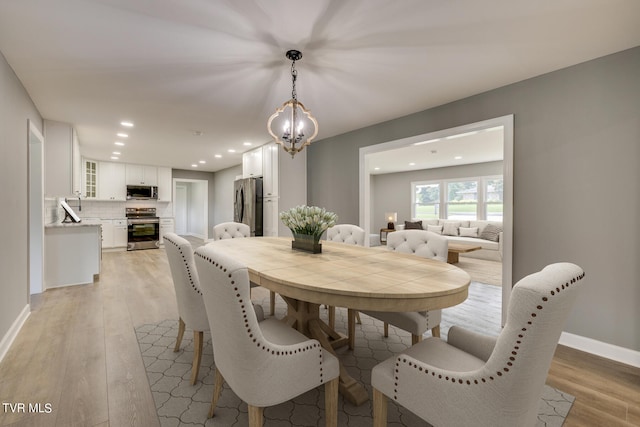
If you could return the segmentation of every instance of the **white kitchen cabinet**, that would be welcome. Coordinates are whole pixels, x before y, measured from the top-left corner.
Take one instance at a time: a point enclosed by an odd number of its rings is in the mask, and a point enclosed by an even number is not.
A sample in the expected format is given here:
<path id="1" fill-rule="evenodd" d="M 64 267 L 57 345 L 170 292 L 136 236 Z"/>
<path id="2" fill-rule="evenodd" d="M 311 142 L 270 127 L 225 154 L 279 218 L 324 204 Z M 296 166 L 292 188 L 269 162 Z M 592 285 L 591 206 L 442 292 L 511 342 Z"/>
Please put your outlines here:
<path id="1" fill-rule="evenodd" d="M 139 185 L 158 186 L 157 167 L 153 166 L 141 165 L 126 164 L 126 185 Z"/>
<path id="2" fill-rule="evenodd" d="M 278 224 L 279 220 L 278 201 L 278 197 L 264 197 L 263 200 L 263 236 L 274 237 L 278 236 Z"/>
<path id="3" fill-rule="evenodd" d="M 101 226 L 102 245 L 102 249 L 108 249 L 113 248 L 114 244 L 113 235 L 113 221 L 109 219 L 103 219 L 99 221 Z"/>
<path id="4" fill-rule="evenodd" d="M 126 219 L 113 219 L 113 244 L 114 248 L 125 248 L 127 245 L 128 236 L 127 221 Z"/>
<path id="5" fill-rule="evenodd" d="M 83 159 L 83 170 L 82 174 L 83 178 L 82 186 L 83 190 L 82 193 L 82 197 L 89 199 L 96 199 L 98 195 L 98 162 L 94 160 Z"/>
<path id="6" fill-rule="evenodd" d="M 263 176 L 262 163 L 262 156 L 263 150 L 261 146 L 257 148 L 244 153 L 243 154 L 243 178 L 258 177 Z"/>
<path id="7" fill-rule="evenodd" d="M 74 224 L 58 224 L 45 227 L 45 243 L 44 254 L 45 258 L 44 281 L 44 289 L 70 285 L 93 283 L 95 278 L 100 274 L 101 251 L 100 224 L 90 224 L 82 222 Z"/>
<path id="8" fill-rule="evenodd" d="M 262 152 L 263 170 L 263 197 L 277 197 L 279 193 L 279 169 L 278 171 L 279 158 L 278 145 L 274 143 L 262 145 L 263 154 Z"/>
<path id="9" fill-rule="evenodd" d="M 159 242 L 162 246 L 163 242 L 163 238 L 166 233 L 174 233 L 175 231 L 175 225 L 174 218 L 160 218 Z"/>
<path id="10" fill-rule="evenodd" d="M 168 167 L 157 167 L 157 172 L 158 201 L 168 202 L 172 202 L 172 169 Z"/>
<path id="11" fill-rule="evenodd" d="M 80 174 L 81 168 L 81 158 L 79 152 L 79 142 L 76 131 L 71 124 L 49 120 L 44 120 L 44 135 L 45 139 L 44 150 L 45 197 L 56 197 L 77 196 L 81 190 L 81 178 Z"/>
<path id="12" fill-rule="evenodd" d="M 102 200 L 121 201 L 126 201 L 125 165 L 121 163 L 109 162 L 99 162 L 98 175 L 98 186 L 97 197 Z"/>

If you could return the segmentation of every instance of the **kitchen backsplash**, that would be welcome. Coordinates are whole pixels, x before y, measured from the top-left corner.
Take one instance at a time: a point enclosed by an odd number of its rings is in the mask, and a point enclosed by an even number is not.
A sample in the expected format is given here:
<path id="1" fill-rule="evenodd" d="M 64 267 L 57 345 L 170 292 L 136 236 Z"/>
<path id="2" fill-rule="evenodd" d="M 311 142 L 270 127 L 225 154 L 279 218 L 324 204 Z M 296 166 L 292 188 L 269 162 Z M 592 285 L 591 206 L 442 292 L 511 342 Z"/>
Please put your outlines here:
<path id="1" fill-rule="evenodd" d="M 139 200 L 123 202 L 89 200 L 83 199 L 80 201 L 81 209 L 78 209 L 78 199 L 69 198 L 68 203 L 80 218 L 120 219 L 125 218 L 125 208 L 130 207 L 156 207 L 156 212 L 158 217 L 173 217 L 173 210 L 172 203 Z M 47 198 L 45 201 L 45 224 L 50 224 L 60 222 L 64 219 L 64 212 L 57 198 Z"/>

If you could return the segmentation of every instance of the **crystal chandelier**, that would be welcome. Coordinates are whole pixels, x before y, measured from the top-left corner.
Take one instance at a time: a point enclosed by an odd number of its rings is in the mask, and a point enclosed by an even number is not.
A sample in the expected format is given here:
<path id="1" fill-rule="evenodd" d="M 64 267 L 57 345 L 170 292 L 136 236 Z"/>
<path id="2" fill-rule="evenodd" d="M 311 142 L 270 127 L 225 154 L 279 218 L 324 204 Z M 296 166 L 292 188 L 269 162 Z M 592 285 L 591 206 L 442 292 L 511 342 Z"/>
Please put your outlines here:
<path id="1" fill-rule="evenodd" d="M 267 125 L 269 132 L 278 144 L 282 145 L 283 149 L 293 157 L 306 146 L 311 144 L 312 140 L 317 136 L 318 130 L 318 124 L 316 120 L 301 102 L 297 101 L 296 87 L 297 71 L 294 63 L 302 58 L 302 53 L 296 50 L 290 50 L 285 53 L 287 58 L 292 61 L 291 69 L 292 83 L 292 98 L 281 106 L 276 111 L 269 119 Z M 281 128 L 281 132 L 277 131 Z"/>

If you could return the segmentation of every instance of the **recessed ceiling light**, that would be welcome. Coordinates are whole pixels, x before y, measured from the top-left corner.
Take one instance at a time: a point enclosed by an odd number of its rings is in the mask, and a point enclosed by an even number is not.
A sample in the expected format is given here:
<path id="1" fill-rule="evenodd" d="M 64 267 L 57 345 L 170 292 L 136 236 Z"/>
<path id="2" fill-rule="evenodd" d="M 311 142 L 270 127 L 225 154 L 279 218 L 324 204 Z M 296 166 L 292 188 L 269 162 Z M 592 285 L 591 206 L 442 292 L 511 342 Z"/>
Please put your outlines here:
<path id="1" fill-rule="evenodd" d="M 476 131 L 470 131 L 472 132 L 460 133 L 462 134 L 453 135 L 445 137 L 445 139 L 453 139 L 468 136 L 473 135 L 479 133 Z"/>
<path id="2" fill-rule="evenodd" d="M 222 158 L 222 155 L 218 154 L 215 154 L 214 157 L 217 158 Z"/>
<path id="3" fill-rule="evenodd" d="M 112 152 L 113 155 L 120 155 L 121 153 L 117 151 Z"/>
<path id="4" fill-rule="evenodd" d="M 416 163 L 415 162 L 411 162 L 410 164 L 409 162 L 409 166 L 415 166 Z"/>
<path id="5" fill-rule="evenodd" d="M 127 121 L 123 121 L 120 124 L 123 126 L 128 127 L 132 127 L 135 125 L 131 122 Z"/>
<path id="6" fill-rule="evenodd" d="M 237 151 L 233 149 L 228 149 L 230 150 L 226 150 L 230 153 L 234 153 Z"/>
<path id="7" fill-rule="evenodd" d="M 250 146 L 253 144 L 250 142 L 244 142 L 243 145 L 246 146 Z"/>
<path id="8" fill-rule="evenodd" d="M 462 159 L 462 156 L 455 156 L 454 158 L 455 160 L 459 160 Z"/>
<path id="9" fill-rule="evenodd" d="M 374 170 L 380 170 L 380 167 L 375 167 Z"/>
<path id="10" fill-rule="evenodd" d="M 440 138 L 435 138 L 437 139 L 433 139 L 426 141 L 419 142 L 412 144 L 415 146 L 423 145 L 435 142 L 440 141 Z"/>
<path id="11" fill-rule="evenodd" d="M 196 130 L 191 133 L 195 136 L 201 136 L 205 133 L 202 131 Z"/>
<path id="12" fill-rule="evenodd" d="M 118 141 L 117 141 L 113 144 L 120 146 L 124 146 L 125 144 L 125 143 Z"/>
<path id="13" fill-rule="evenodd" d="M 207 162 L 204 160 L 200 160 L 199 162 L 200 164 L 204 164 Z"/>
<path id="14" fill-rule="evenodd" d="M 128 138 L 128 134 L 122 133 L 117 133 L 117 136 L 124 138 Z"/>
<path id="15" fill-rule="evenodd" d="M 111 160 L 117 160 L 120 158 L 116 156 L 111 156 L 111 158 L 110 156 Z"/>
<path id="16" fill-rule="evenodd" d="M 195 168 L 199 167 L 198 166 L 197 164 L 192 164 L 191 166 Z"/>

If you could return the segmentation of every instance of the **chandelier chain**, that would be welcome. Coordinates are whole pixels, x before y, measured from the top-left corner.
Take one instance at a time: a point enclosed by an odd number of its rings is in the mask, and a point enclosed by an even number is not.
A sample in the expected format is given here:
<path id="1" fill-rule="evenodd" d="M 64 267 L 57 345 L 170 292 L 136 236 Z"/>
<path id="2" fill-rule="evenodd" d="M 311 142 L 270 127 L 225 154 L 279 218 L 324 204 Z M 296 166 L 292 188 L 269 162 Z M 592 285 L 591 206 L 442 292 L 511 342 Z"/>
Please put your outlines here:
<path id="1" fill-rule="evenodd" d="M 295 68 L 295 59 L 294 61 L 293 59 L 291 68 L 292 82 L 292 99 L 296 101 L 297 101 L 296 83 L 297 77 L 297 71 Z"/>

